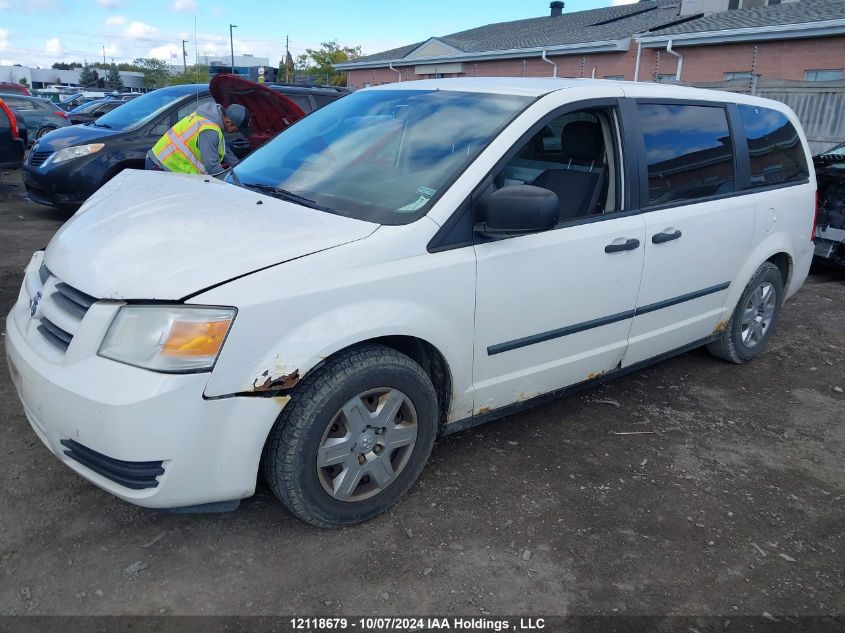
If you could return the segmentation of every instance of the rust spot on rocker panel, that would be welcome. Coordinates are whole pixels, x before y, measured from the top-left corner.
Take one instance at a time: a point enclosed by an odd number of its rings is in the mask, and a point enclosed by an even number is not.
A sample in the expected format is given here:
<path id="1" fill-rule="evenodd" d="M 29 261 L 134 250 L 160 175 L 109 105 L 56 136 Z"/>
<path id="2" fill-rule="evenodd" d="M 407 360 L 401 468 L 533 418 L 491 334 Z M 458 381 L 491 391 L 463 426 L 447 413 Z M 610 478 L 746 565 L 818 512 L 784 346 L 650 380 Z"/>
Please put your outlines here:
<path id="1" fill-rule="evenodd" d="M 290 389 L 296 386 L 300 380 L 299 370 L 295 370 L 291 373 L 278 376 L 271 376 L 269 370 L 265 370 L 260 377 L 253 382 L 253 392 L 270 392 Z"/>
<path id="2" fill-rule="evenodd" d="M 595 372 L 589 372 L 586 378 L 587 380 L 591 380 L 602 377 L 603 376 L 607 373 L 606 369 L 605 371 Z"/>
<path id="3" fill-rule="evenodd" d="M 490 407 L 486 406 L 484 406 L 480 408 L 477 413 L 478 415 L 482 415 L 489 412 L 490 411 Z"/>
<path id="4" fill-rule="evenodd" d="M 727 321 L 722 321 L 717 324 L 712 333 L 715 334 L 720 334 L 726 331 L 727 327 Z"/>

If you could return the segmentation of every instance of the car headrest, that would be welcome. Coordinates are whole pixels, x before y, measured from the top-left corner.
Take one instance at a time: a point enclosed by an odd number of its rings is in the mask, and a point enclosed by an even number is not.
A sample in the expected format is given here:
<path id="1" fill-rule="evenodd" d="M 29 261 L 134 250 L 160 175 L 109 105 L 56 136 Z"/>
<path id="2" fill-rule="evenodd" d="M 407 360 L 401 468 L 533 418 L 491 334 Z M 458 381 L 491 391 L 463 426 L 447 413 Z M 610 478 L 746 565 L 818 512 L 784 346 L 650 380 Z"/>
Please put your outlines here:
<path id="1" fill-rule="evenodd" d="M 563 153 L 575 159 L 598 161 L 603 157 L 603 137 L 601 127 L 598 123 L 587 121 L 572 121 L 565 126 L 561 134 L 561 146 Z"/>

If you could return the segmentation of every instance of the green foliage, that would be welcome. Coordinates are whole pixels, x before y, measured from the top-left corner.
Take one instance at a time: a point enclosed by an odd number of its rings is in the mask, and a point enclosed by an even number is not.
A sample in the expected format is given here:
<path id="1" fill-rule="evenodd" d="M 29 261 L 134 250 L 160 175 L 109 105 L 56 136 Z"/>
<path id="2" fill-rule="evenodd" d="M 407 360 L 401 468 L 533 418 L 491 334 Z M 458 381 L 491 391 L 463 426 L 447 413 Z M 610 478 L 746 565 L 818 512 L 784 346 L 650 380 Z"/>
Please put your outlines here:
<path id="1" fill-rule="evenodd" d="M 124 89 L 124 85 L 118 69 L 116 65 L 112 64 L 107 73 L 106 78 L 106 87 L 113 90 L 120 91 Z"/>
<path id="2" fill-rule="evenodd" d="M 297 70 L 305 74 L 318 75 L 318 81 L 341 86 L 346 85 L 346 72 L 334 70 L 334 65 L 355 59 L 361 56 L 361 47 L 343 47 L 339 45 L 337 40 L 322 42 L 320 49 L 306 49 L 306 53 L 298 56 L 296 62 Z"/>
<path id="3" fill-rule="evenodd" d="M 68 63 L 62 62 L 57 62 L 52 64 L 52 68 L 58 70 L 72 70 L 76 68 L 82 68 L 84 64 L 77 62 L 72 62 Z"/>
<path id="4" fill-rule="evenodd" d="M 170 76 L 168 64 L 161 60 L 153 58 L 135 58 L 133 63 L 143 75 L 142 80 L 144 87 L 153 89 L 169 85 Z"/>
<path id="5" fill-rule="evenodd" d="M 89 88 L 94 88 L 99 86 L 99 76 L 96 70 L 86 63 L 82 68 L 79 75 L 79 82 L 82 87 Z"/>
<path id="6" fill-rule="evenodd" d="M 19 84 L 20 84 L 28 88 L 29 88 L 29 83 L 27 78 L 25 77 L 21 77 L 19 80 Z"/>
<path id="7" fill-rule="evenodd" d="M 204 84 L 210 81 L 209 67 L 205 65 L 188 65 L 186 73 L 175 73 L 169 77 L 169 85 L 193 84 L 195 83 Z"/>

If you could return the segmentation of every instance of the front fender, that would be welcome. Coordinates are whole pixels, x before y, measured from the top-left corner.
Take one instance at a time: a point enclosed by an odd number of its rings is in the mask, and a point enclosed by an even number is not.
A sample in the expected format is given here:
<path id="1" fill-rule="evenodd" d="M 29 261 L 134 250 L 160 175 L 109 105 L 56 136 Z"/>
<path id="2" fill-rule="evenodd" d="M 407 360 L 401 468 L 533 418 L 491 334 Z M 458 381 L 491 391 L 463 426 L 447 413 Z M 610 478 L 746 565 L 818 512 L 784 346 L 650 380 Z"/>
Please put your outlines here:
<path id="1" fill-rule="evenodd" d="M 475 258 L 472 246 L 433 254 L 424 250 L 430 231 L 424 221 L 405 227 L 384 227 L 366 239 L 317 253 L 247 276 L 192 298 L 190 302 L 238 306 L 237 317 L 206 387 L 205 396 L 265 395 L 291 388 L 328 357 L 355 344 L 386 336 L 409 336 L 423 340 L 439 350 L 447 362 L 452 378 L 452 412 L 463 418 L 472 407 L 471 387 L 475 296 Z"/>

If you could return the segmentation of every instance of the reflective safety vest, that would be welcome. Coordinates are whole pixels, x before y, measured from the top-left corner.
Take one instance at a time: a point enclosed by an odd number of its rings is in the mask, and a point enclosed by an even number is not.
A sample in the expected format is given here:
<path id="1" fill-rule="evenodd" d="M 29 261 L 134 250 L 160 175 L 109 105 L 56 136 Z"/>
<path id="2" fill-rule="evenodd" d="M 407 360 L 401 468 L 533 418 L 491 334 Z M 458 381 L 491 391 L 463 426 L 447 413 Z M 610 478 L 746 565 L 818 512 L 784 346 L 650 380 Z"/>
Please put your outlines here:
<path id="1" fill-rule="evenodd" d="M 219 126 L 208 119 L 200 116 L 194 112 L 183 118 L 164 134 L 160 140 L 155 144 L 152 150 L 157 159 L 168 171 L 180 173 L 199 174 L 207 174 L 206 168 L 201 159 L 201 154 L 198 147 L 199 134 L 204 130 L 214 130 L 218 136 L 218 144 L 219 158 L 222 162 L 225 152 L 223 133 Z"/>

